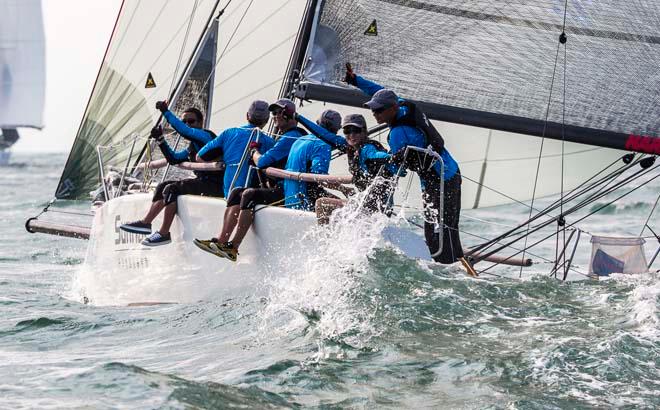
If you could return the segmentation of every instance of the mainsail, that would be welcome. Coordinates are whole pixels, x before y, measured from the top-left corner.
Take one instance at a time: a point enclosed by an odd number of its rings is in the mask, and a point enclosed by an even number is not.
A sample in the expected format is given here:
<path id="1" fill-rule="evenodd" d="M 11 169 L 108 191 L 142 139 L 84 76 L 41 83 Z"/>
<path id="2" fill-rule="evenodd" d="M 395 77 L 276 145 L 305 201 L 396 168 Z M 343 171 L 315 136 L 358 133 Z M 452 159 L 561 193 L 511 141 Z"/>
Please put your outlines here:
<path id="1" fill-rule="evenodd" d="M 584 1 L 568 2 L 566 11 L 563 1 L 530 1 L 502 2 L 480 1 L 326 0 L 320 7 L 299 95 L 309 99 L 358 106 L 367 99 L 363 94 L 340 83 L 345 71 L 344 62 L 351 62 L 357 73 L 395 90 L 403 97 L 418 101 L 432 119 L 478 127 L 460 127 L 444 123 L 437 125 L 446 136 L 448 147 L 459 160 L 464 175 L 480 184 L 464 184 L 464 207 L 488 206 L 511 201 L 491 190 L 482 190 L 482 184 L 519 200 L 532 198 L 535 169 L 540 165 L 536 196 L 559 192 L 562 187 L 558 171 L 564 163 L 563 189 L 569 189 L 614 160 L 621 153 L 596 147 L 616 148 L 656 154 L 660 152 L 660 105 L 657 100 L 660 78 L 660 4 L 645 2 Z M 511 132 L 550 138 L 540 152 L 540 141 Z M 568 39 L 565 45 L 559 42 L 562 29 Z M 565 140 L 589 145 L 568 144 Z"/>
<path id="2" fill-rule="evenodd" d="M 40 0 L 0 0 L 0 126 L 3 130 L 4 140 L 14 142 L 17 138 L 16 127 L 43 128 L 43 116 L 45 85 L 45 41 Z"/>

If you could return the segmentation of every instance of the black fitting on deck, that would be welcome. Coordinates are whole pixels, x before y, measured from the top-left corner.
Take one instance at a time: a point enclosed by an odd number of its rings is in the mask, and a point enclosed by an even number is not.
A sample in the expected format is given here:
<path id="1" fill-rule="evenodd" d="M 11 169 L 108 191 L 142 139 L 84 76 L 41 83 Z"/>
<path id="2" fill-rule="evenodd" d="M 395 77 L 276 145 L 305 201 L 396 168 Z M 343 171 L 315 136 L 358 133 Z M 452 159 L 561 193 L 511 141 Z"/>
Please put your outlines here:
<path id="1" fill-rule="evenodd" d="M 559 41 L 561 44 L 565 44 L 567 41 L 567 37 L 565 33 L 566 32 L 562 32 L 559 37 Z"/>
<path id="2" fill-rule="evenodd" d="M 655 162 L 655 157 L 649 157 L 642 159 L 639 164 L 642 169 L 646 169 L 652 166 Z"/>
<path id="3" fill-rule="evenodd" d="M 634 154 L 633 153 L 630 153 L 626 154 L 621 158 L 624 163 L 627 164 L 631 163 L 632 162 L 634 158 Z"/>

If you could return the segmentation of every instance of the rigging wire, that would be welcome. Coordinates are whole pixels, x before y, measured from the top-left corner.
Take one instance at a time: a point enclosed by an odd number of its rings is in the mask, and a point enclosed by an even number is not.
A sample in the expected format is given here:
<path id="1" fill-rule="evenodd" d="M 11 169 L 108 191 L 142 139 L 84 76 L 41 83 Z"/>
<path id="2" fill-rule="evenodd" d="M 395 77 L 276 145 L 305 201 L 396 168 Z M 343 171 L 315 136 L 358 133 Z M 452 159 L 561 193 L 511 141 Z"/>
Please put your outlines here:
<path id="1" fill-rule="evenodd" d="M 615 202 L 628 195 L 659 177 L 660 177 L 660 173 L 645 181 L 614 199 L 602 205 L 591 211 L 586 215 L 567 225 L 566 228 L 572 227 L 583 220 L 589 217 Z M 639 178 L 653 170 L 660 168 L 660 164 L 647 170 L 643 170 L 621 182 L 620 184 L 608 191 L 599 195 L 591 201 L 585 203 L 580 206 L 575 206 L 568 210 L 567 214 L 574 212 L 580 209 L 596 200 L 601 198 L 606 195 L 613 192 L 630 181 Z M 549 235 L 534 243 L 526 248 L 531 248 L 553 236 L 555 233 Z M 534 227 L 531 233 L 538 231 L 553 221 L 547 222 Z M 521 237 L 508 243 L 505 247 L 508 246 L 523 238 Z M 499 249 L 483 256 L 484 257 L 490 256 L 500 250 Z M 518 252 L 504 259 L 507 260 L 515 256 L 521 252 Z M 494 264 L 487 268 L 487 270 L 491 268 L 499 264 Z"/>
<path id="2" fill-rule="evenodd" d="M 175 85 L 175 83 L 180 66 L 182 59 L 184 50 L 185 50 L 193 20 L 196 13 L 198 4 L 198 0 L 195 0 L 190 17 L 186 31 L 184 35 L 184 40 L 180 49 L 178 58 L 176 66 L 172 76 L 172 80 L 167 95 L 171 95 L 173 89 Z"/>
<path id="3" fill-rule="evenodd" d="M 617 160 L 607 166 L 586 181 L 569 192 L 565 197 L 570 199 L 564 201 L 571 201 L 587 193 L 605 182 L 610 183 L 611 179 L 617 177 L 630 168 L 638 163 L 638 161 L 625 164 L 601 178 L 593 182 L 591 182 L 617 162 Z M 494 245 L 494 243 L 506 237 L 514 235 L 519 230 L 523 228 L 528 224 L 537 219 L 553 211 L 557 208 L 558 201 L 555 201 L 532 218 L 520 224 L 514 228 L 494 238 L 489 241 L 475 247 L 475 250 L 479 250 L 479 251 L 487 249 Z"/>
<path id="4" fill-rule="evenodd" d="M 560 40 L 557 46 L 549 92 L 542 134 L 535 176 L 529 214 L 528 219 L 531 219 L 532 215 L 532 211 L 535 199 L 541 162 L 545 139 L 545 133 L 546 133 L 550 109 L 552 102 L 552 97 L 556 75 L 558 58 L 562 41 Z M 566 37 L 564 33 L 566 13 L 566 0 L 565 1 L 564 20 L 562 28 L 562 36 Z M 522 265 L 519 273 L 519 277 L 522 277 Z M 524 248 L 526 248 L 527 240 L 527 236 L 525 236 L 525 244 Z M 527 234 L 529 234 L 529 224 L 527 230 Z M 523 252 L 523 260 L 524 258 L 524 250 Z"/>

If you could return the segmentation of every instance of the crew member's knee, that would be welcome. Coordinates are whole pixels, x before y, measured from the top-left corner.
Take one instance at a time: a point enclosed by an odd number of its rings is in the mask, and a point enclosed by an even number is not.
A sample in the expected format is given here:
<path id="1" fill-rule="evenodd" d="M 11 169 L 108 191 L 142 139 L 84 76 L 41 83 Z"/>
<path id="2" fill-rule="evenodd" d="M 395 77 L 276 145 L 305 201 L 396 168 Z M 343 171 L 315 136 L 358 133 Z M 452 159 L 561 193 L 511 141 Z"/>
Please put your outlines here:
<path id="1" fill-rule="evenodd" d="M 253 210 L 256 205 L 255 197 L 258 191 L 252 188 L 249 188 L 244 190 L 241 196 L 240 209 L 243 210 Z"/>
<path id="2" fill-rule="evenodd" d="M 175 184 L 168 184 L 163 190 L 163 198 L 166 205 L 168 205 L 176 202 L 177 198 L 180 194 L 180 192 L 179 187 Z"/>
<path id="3" fill-rule="evenodd" d="M 154 193 L 152 200 L 152 202 L 156 202 L 162 200 L 163 200 L 163 191 L 167 185 L 171 184 L 171 181 L 165 181 L 158 184 Z"/>

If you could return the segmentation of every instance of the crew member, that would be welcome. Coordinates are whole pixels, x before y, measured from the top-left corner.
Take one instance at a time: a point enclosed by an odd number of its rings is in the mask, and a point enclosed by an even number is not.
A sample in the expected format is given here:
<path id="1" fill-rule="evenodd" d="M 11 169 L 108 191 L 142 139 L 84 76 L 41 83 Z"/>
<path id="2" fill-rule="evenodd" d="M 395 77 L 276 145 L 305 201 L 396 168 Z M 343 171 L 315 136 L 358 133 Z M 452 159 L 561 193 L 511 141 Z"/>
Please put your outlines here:
<path id="1" fill-rule="evenodd" d="M 359 114 L 349 114 L 344 117 L 342 127 L 345 138 L 319 126 L 301 115 L 297 115 L 297 120 L 313 134 L 333 148 L 346 153 L 350 172 L 353 177 L 353 182 L 359 191 L 365 191 L 370 187 L 362 208 L 368 212 L 385 212 L 389 209 L 388 200 L 392 191 L 391 183 L 387 179 L 396 171 L 396 167 L 390 163 L 391 156 L 379 142 L 368 138 L 367 125 L 363 116 Z M 316 212 L 319 223 L 323 224 L 328 222 L 330 215 L 334 209 L 344 206 L 346 201 L 336 198 L 321 197 L 316 201 Z M 379 173 L 385 178 L 374 184 L 374 180 Z"/>
<path id="2" fill-rule="evenodd" d="M 331 157 L 331 150 L 330 146 L 312 135 L 300 137 L 292 146 L 286 165 L 286 171 L 319 174 L 328 174 Z M 322 196 L 329 196 L 318 183 L 299 181 L 285 178 L 284 185 L 285 207 L 313 211 L 317 200 Z M 341 126 L 341 117 L 339 113 L 333 110 L 325 110 L 314 125 L 334 135 Z"/>
<path id="3" fill-rule="evenodd" d="M 170 228 L 177 210 L 177 196 L 182 195 L 204 195 L 216 197 L 223 197 L 222 183 L 224 171 L 194 171 L 195 178 L 164 181 L 157 186 L 149 211 L 143 218 L 137 221 L 121 225 L 120 228 L 125 231 L 140 234 L 150 234 L 141 244 L 148 246 L 156 246 L 166 244 L 171 242 Z M 156 140 L 160 149 L 170 165 L 174 165 L 187 161 L 195 161 L 197 152 L 216 136 L 212 131 L 203 129 L 203 115 L 198 108 L 189 108 L 184 111 L 182 119 L 178 119 L 169 109 L 165 101 L 156 102 L 156 108 L 161 111 L 168 122 L 183 138 L 189 141 L 188 147 L 182 150 L 174 151 L 163 137 L 162 127 L 153 127 L 150 137 Z M 151 222 L 164 210 L 163 221 L 159 230 L 151 234 Z"/>
<path id="4" fill-rule="evenodd" d="M 442 197 L 442 166 L 438 160 L 429 170 L 420 160 L 410 168 L 417 172 L 420 178 L 425 208 L 425 237 L 428 248 L 436 261 L 446 264 L 453 263 L 460 260 L 468 269 L 468 273 L 475 274 L 469 264 L 465 261 L 458 228 L 461 202 L 461 177 L 458 165 L 444 145 L 442 138 L 432 125 L 414 104 L 398 97 L 392 90 L 385 89 L 380 85 L 355 75 L 348 63 L 345 81 L 359 88 L 372 98 L 364 105 L 371 110 L 378 124 L 387 124 L 390 129 L 388 140 L 390 151 L 398 161 L 402 161 L 406 146 L 425 148 L 431 145 L 435 151 L 439 153 L 444 163 L 444 202 L 442 219 L 438 211 Z M 439 233 L 435 227 L 442 227 L 443 247 L 439 254 Z M 411 159 L 416 159 L 414 153 Z"/>
<path id="5" fill-rule="evenodd" d="M 254 207 L 259 204 L 272 205 L 281 204 L 284 200 L 283 182 L 279 180 L 269 179 L 268 187 L 236 189 L 231 192 L 227 201 L 227 208 L 221 232 L 217 237 L 209 240 L 194 239 L 195 244 L 201 249 L 232 261 L 237 261 L 238 250 L 254 219 Z M 273 147 L 261 154 L 256 147 L 251 150 L 250 157 L 258 168 L 276 167 L 281 169 L 285 167 L 290 150 L 294 142 L 306 132 L 296 126 L 295 113 L 295 104 L 291 100 L 283 98 L 270 105 L 269 110 L 274 120 L 276 131 L 280 135 Z"/>

